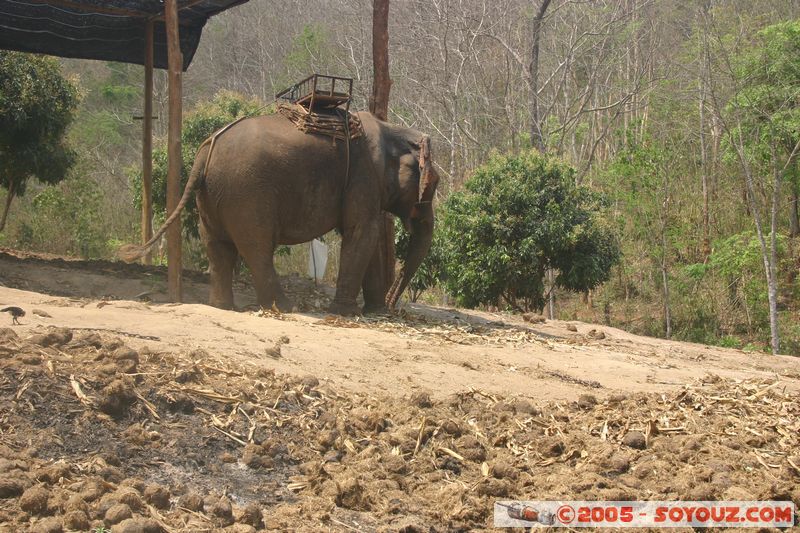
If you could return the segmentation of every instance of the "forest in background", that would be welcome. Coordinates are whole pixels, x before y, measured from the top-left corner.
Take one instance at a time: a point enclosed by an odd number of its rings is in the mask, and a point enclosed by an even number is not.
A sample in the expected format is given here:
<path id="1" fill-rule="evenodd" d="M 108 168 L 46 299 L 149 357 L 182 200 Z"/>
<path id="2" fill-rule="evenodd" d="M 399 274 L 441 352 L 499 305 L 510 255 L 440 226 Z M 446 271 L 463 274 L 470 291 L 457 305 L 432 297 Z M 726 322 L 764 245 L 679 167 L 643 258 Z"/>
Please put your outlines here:
<path id="1" fill-rule="evenodd" d="M 390 16 L 391 120 L 430 133 L 434 143 L 434 159 L 442 179 L 436 202 L 444 200 L 496 151 L 517 153 L 534 146 L 562 158 L 576 169 L 575 180 L 605 195 L 609 205 L 606 216 L 617 232 L 623 256 L 607 283 L 587 294 L 556 293 L 555 316 L 609 324 L 638 333 L 750 349 L 769 349 L 771 304 L 781 333 L 781 353 L 800 355 L 800 310 L 798 197 L 800 182 L 797 163 L 782 136 L 798 139 L 798 85 L 770 92 L 742 74 L 742 68 L 765 57 L 752 55 L 765 47 L 764 29 L 800 17 L 799 1 L 553 0 L 541 16 L 538 63 L 531 68 L 532 30 L 543 2 L 459 0 L 392 0 Z M 143 69 L 139 66 L 63 59 L 62 68 L 79 85 L 81 104 L 68 138 L 78 160 L 69 177 L 56 186 L 30 186 L 27 194 L 15 203 L 0 245 L 87 257 L 111 258 L 117 244 L 138 238 L 137 173 L 141 165 L 141 114 Z M 371 3 L 364 0 L 286 1 L 253 0 L 210 20 L 184 83 L 184 110 L 201 114 L 215 96 L 236 93 L 266 106 L 276 92 L 314 71 L 354 77 L 357 109 L 366 109 L 371 85 Z M 765 95 L 782 100 L 785 123 L 765 127 L 746 113 L 747 105 Z M 800 50 L 774 50 L 789 79 L 800 80 Z M 166 74 L 157 70 L 155 105 L 158 117 L 166 117 Z M 297 248 L 284 261 L 284 268 L 305 271 L 305 249 Z M 197 241 L 188 240 L 186 255 L 201 269 L 204 261 Z M 443 292 L 435 287 L 423 296 L 441 304 Z M 765 274 L 764 251 L 772 272 L 772 294 Z M 156 136 L 165 136 L 166 120 L 154 122 Z"/>

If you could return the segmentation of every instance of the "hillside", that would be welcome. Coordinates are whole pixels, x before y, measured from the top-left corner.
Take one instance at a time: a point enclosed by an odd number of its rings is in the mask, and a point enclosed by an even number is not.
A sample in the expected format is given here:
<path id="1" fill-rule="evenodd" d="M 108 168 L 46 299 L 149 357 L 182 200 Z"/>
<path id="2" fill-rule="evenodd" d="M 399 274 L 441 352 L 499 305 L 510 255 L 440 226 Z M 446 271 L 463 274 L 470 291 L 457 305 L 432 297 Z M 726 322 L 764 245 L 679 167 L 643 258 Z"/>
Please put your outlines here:
<path id="1" fill-rule="evenodd" d="M 393 317 L 334 318 L 316 310 L 327 294 L 296 277 L 286 281 L 306 311 L 281 315 L 251 311 L 226 312 L 203 305 L 204 279 L 196 273 L 187 279 L 188 304 L 161 304 L 162 269 L 17 255 L 7 251 L 0 254 L 0 304 L 25 308 L 22 325 L 0 329 L 0 469 L 7 477 L 0 487 L 0 531 L 44 531 L 52 525 L 110 525 L 127 518 L 112 531 L 189 531 L 313 528 L 334 531 L 419 531 L 490 527 L 493 501 L 499 498 L 652 499 L 800 499 L 797 449 L 800 417 L 800 360 L 640 337 L 616 329 L 574 322 L 529 323 L 512 316 L 412 305 Z M 239 302 L 246 305 L 249 289 L 240 287 Z"/>

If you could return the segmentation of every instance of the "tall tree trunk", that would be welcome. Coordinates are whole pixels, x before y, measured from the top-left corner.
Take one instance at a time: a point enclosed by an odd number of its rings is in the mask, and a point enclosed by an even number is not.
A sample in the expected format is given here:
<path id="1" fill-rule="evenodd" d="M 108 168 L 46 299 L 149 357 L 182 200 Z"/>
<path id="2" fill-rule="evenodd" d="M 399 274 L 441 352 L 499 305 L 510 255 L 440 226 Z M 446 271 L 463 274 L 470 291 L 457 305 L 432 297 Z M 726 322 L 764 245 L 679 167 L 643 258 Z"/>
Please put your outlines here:
<path id="1" fill-rule="evenodd" d="M 624 79 L 624 87 L 622 87 L 620 92 L 625 92 L 629 91 L 630 87 L 632 63 L 632 44 L 630 40 L 626 43 L 625 52 L 625 62 L 623 75 Z M 622 113 L 623 129 L 622 139 L 628 139 L 628 134 L 632 117 L 630 112 L 626 111 Z M 631 18 L 631 23 L 635 24 L 635 20 L 632 20 L 631 13 L 630 2 L 626 0 L 624 9 L 626 18 Z M 635 34 L 632 39 L 635 41 Z"/>
<path id="2" fill-rule="evenodd" d="M 788 254 L 791 258 L 795 257 L 795 241 L 800 233 L 800 221 L 798 218 L 799 201 L 798 194 L 798 184 L 791 183 L 790 220 L 790 231 L 788 243 Z M 798 272 L 798 267 L 800 267 L 800 258 L 798 258 L 798 264 L 795 265 L 795 268 L 788 268 L 787 285 L 790 286 L 795 282 Z"/>
<path id="3" fill-rule="evenodd" d="M 782 174 L 778 167 L 774 145 L 771 145 L 771 156 L 773 168 L 773 194 L 771 206 L 770 241 L 770 261 L 767 270 L 768 292 L 768 297 L 770 312 L 770 323 L 772 354 L 777 355 L 779 351 L 777 296 L 778 289 L 777 284 L 777 264 L 778 260 L 777 255 L 777 221 L 780 202 L 780 195 Z"/>
<path id="4" fill-rule="evenodd" d="M 702 233 L 703 237 L 702 246 L 703 263 L 706 261 L 711 253 L 710 234 L 710 208 L 709 195 L 708 172 L 708 152 L 706 143 L 705 124 L 705 102 L 701 99 L 705 97 L 701 95 L 700 110 L 700 120 L 701 168 L 702 195 L 703 199 L 702 208 Z"/>
<path id="5" fill-rule="evenodd" d="M 388 49 L 389 41 L 388 30 L 389 0 L 373 0 L 373 30 L 372 39 L 373 61 L 373 78 L 372 95 L 370 101 L 370 112 L 381 120 L 388 120 L 389 95 L 392 83 L 389 72 L 389 53 Z M 394 217 L 388 213 L 384 213 L 384 218 L 380 228 L 378 247 L 383 273 L 383 292 L 387 293 L 394 280 L 396 263 Z"/>
<path id="6" fill-rule="evenodd" d="M 11 204 L 15 194 L 14 181 L 10 181 L 9 187 L 6 200 L 5 205 L 2 216 L 0 220 L 0 233 L 4 230 L 6 223 Z"/>
<path id="7" fill-rule="evenodd" d="M 530 117 L 530 128 L 531 142 L 534 148 L 544 153 L 545 147 L 541 121 L 538 89 L 539 67 L 539 57 L 543 18 L 552 0 L 542 0 L 532 22 L 532 37 L 531 58 L 529 67 L 530 93 L 529 109 Z"/>
<path id="8" fill-rule="evenodd" d="M 709 166 L 706 112 L 708 93 L 708 82 L 710 75 L 710 56 L 707 27 L 705 23 L 708 19 L 708 12 L 710 8 L 710 2 L 704 1 L 701 6 L 702 30 L 702 66 L 700 78 L 699 111 L 699 124 L 701 159 L 701 176 L 703 203 L 702 205 L 703 235 L 702 250 L 703 262 L 707 261 L 711 251 L 710 237 Z"/>
<path id="9" fill-rule="evenodd" d="M 671 312 L 670 297 L 668 277 L 668 253 L 667 230 L 669 215 L 669 184 L 667 170 L 662 168 L 663 176 L 663 193 L 661 217 L 661 265 L 663 296 L 664 328 L 665 338 L 670 339 L 672 333 Z"/>
<path id="10" fill-rule="evenodd" d="M 671 315 L 670 296 L 668 279 L 667 250 L 666 233 L 664 229 L 662 229 L 662 254 L 661 261 L 662 281 L 663 295 L 664 301 L 663 305 L 665 338 L 670 339 L 672 332 Z"/>
<path id="11" fill-rule="evenodd" d="M 703 235 L 702 250 L 703 261 L 706 261 L 711 252 L 710 235 L 709 197 L 708 174 L 708 150 L 706 134 L 706 77 L 708 70 L 708 57 L 706 40 L 704 34 L 703 57 L 703 71 L 700 78 L 699 113 L 700 142 L 701 158 L 701 176 L 703 203 L 702 204 L 702 231 Z"/>
<path id="12" fill-rule="evenodd" d="M 531 57 L 529 66 L 530 94 L 529 106 L 530 120 L 530 135 L 532 146 L 541 152 L 545 153 L 545 145 L 543 136 L 542 119 L 540 115 L 540 110 L 538 89 L 540 44 L 543 18 L 552 0 L 541 0 L 539 8 L 532 22 L 532 36 Z M 547 277 L 550 287 L 547 304 L 548 316 L 551 321 L 554 317 L 555 309 L 554 276 L 553 269 L 547 271 Z"/>
<path id="13" fill-rule="evenodd" d="M 768 297 L 771 347 L 773 354 L 778 354 L 780 344 L 777 314 L 777 282 L 772 258 L 774 254 L 770 251 L 775 245 L 774 240 L 777 227 L 772 234 L 773 240 L 768 249 L 759 207 L 757 203 L 753 175 L 749 162 L 745 154 L 744 143 L 741 137 L 741 124 L 737 123 L 739 139 L 734 138 L 734 134 L 729 130 L 728 132 L 737 154 L 745 178 L 746 196 L 749 203 L 749 210 L 753 217 L 759 242 L 768 288 Z M 777 190 L 773 190 L 773 194 L 771 227 L 776 226 L 777 220 L 775 215 Z M 777 173 L 774 187 L 778 189 Z"/>
<path id="14" fill-rule="evenodd" d="M 373 0 L 373 31 L 372 40 L 373 62 L 373 79 L 372 96 L 370 100 L 370 110 L 377 118 L 386 121 L 388 117 L 389 94 L 392 82 L 389 75 L 388 28 L 389 0 Z"/>

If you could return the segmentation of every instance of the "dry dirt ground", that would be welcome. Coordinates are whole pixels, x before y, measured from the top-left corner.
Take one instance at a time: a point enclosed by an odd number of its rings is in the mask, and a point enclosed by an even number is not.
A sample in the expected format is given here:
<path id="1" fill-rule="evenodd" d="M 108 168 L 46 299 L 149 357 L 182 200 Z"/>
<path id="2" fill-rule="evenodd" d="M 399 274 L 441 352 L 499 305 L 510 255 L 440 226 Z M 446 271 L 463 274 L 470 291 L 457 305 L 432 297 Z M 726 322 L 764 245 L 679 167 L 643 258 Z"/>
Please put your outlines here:
<path id="1" fill-rule="evenodd" d="M 11 326 L 11 316 L 0 316 L 0 532 L 109 530 L 114 532 L 175 531 L 471 531 L 491 528 L 493 502 L 498 499 L 594 499 L 791 500 L 800 505 L 800 360 L 633 336 L 617 329 L 575 322 L 532 323 L 510 316 L 413 305 L 394 315 L 353 319 L 334 318 L 322 312 L 330 292 L 297 277 L 283 280 L 299 311 L 282 315 L 254 310 L 251 290 L 244 283 L 236 293 L 241 312 L 222 311 L 201 304 L 208 290 L 202 274 L 186 274 L 186 304 L 165 304 L 163 269 L 35 256 L 0 250 L 0 308 L 13 304 L 28 311 L 20 326 Z"/>

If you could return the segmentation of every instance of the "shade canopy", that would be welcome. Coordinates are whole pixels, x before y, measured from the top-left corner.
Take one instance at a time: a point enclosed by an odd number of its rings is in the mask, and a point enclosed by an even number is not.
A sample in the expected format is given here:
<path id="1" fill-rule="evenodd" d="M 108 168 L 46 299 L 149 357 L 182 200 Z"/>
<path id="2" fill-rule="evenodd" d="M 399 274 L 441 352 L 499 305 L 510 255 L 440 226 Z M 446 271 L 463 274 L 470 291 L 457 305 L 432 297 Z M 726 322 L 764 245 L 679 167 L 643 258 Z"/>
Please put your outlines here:
<path id="1" fill-rule="evenodd" d="M 104 60 L 140 64 L 144 64 L 145 26 L 148 20 L 154 21 L 154 67 L 167 69 L 167 49 L 164 19 L 164 2 L 159 0 L 0 0 L 0 49 L 39 53 L 64 57 Z M 210 17 L 229 8 L 246 2 L 248 0 L 184 0 L 178 2 L 180 45 L 183 57 L 183 70 L 187 69 L 197 49 L 203 28 Z"/>

